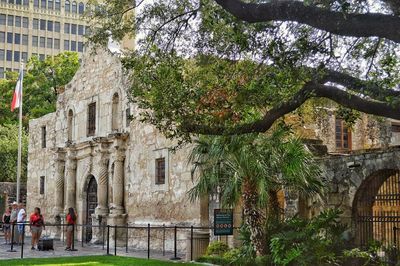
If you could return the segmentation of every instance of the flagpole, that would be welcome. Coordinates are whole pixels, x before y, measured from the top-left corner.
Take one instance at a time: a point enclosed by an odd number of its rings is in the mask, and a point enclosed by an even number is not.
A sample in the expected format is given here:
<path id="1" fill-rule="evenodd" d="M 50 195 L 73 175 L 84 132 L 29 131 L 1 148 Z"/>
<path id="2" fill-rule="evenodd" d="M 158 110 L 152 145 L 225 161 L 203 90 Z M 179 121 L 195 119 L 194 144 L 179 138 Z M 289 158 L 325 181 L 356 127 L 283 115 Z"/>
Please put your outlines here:
<path id="1" fill-rule="evenodd" d="M 21 169 L 21 164 L 22 158 L 21 160 L 22 154 L 22 109 L 23 103 L 22 99 L 23 95 L 22 93 L 23 81 L 23 60 L 21 63 L 20 69 L 20 73 L 22 73 L 22 76 L 20 81 L 21 91 L 20 97 L 19 116 L 19 123 L 18 142 L 18 150 L 17 169 L 17 191 L 16 200 L 19 204 L 20 200 L 20 189 Z"/>

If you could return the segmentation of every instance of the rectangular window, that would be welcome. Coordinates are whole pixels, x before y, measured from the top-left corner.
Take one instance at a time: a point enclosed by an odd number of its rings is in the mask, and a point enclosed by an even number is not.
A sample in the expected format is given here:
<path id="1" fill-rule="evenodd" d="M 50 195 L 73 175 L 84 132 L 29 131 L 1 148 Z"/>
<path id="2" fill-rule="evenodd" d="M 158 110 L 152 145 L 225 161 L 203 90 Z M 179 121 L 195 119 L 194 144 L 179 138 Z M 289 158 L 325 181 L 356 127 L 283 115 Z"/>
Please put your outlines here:
<path id="1" fill-rule="evenodd" d="M 32 36 L 32 46 L 34 47 L 38 47 L 38 36 Z"/>
<path id="2" fill-rule="evenodd" d="M 46 4 L 47 0 L 41 0 L 41 7 L 42 9 L 46 9 Z"/>
<path id="3" fill-rule="evenodd" d="M 54 5 L 54 4 L 53 0 L 48 0 L 48 9 L 53 9 Z"/>
<path id="4" fill-rule="evenodd" d="M 45 59 L 45 55 L 43 54 L 39 54 L 39 59 L 40 61 L 44 61 Z"/>
<path id="5" fill-rule="evenodd" d="M 46 30 L 46 20 L 40 19 L 40 30 Z"/>
<path id="6" fill-rule="evenodd" d="M 45 176 L 40 176 L 40 188 L 39 190 L 41 191 L 39 191 L 41 195 L 43 195 L 45 190 Z"/>
<path id="7" fill-rule="evenodd" d="M 28 39 L 28 35 L 24 34 L 22 36 L 22 45 L 28 45 L 29 40 Z"/>
<path id="8" fill-rule="evenodd" d="M 47 38 L 47 48 L 53 48 L 53 39 L 51 38 Z"/>
<path id="9" fill-rule="evenodd" d="M 13 33 L 12 32 L 8 32 L 7 35 L 7 43 L 12 44 L 13 42 Z"/>
<path id="10" fill-rule="evenodd" d="M 0 14 L 0 25 L 6 25 L 6 14 Z"/>
<path id="11" fill-rule="evenodd" d="M 11 50 L 7 50 L 6 55 L 6 60 L 11 62 L 12 60 L 12 51 Z"/>
<path id="12" fill-rule="evenodd" d="M 39 29 L 39 19 L 33 19 L 32 28 L 35 29 Z"/>
<path id="13" fill-rule="evenodd" d="M 85 35 L 90 35 L 91 31 L 89 26 L 86 26 L 85 29 Z"/>
<path id="14" fill-rule="evenodd" d="M 391 126 L 391 131 L 394 133 L 400 133 L 400 124 L 396 124 L 392 123 Z"/>
<path id="15" fill-rule="evenodd" d="M 83 52 L 83 42 L 78 42 L 78 52 Z"/>
<path id="16" fill-rule="evenodd" d="M 0 43 L 5 43 L 5 32 L 0 32 Z"/>
<path id="17" fill-rule="evenodd" d="M 28 60 L 28 53 L 26 52 L 22 52 L 21 57 L 24 62 L 27 62 Z"/>
<path id="18" fill-rule="evenodd" d="M 44 49 L 45 45 L 45 37 L 40 37 L 40 47 L 43 47 Z"/>
<path id="19" fill-rule="evenodd" d="M 20 60 L 20 52 L 18 51 L 14 51 L 14 62 L 19 62 Z"/>
<path id="20" fill-rule="evenodd" d="M 336 119 L 335 131 L 336 137 L 336 147 L 338 151 L 344 151 L 351 150 L 351 132 L 347 126 L 344 120 L 340 119 Z"/>
<path id="21" fill-rule="evenodd" d="M 54 39 L 54 48 L 56 49 L 60 49 L 60 39 Z"/>
<path id="22" fill-rule="evenodd" d="M 80 36 L 84 35 L 84 26 L 83 25 L 79 25 L 78 28 L 78 35 L 82 35 Z"/>
<path id="23" fill-rule="evenodd" d="M 41 129 L 41 144 L 42 148 L 46 148 L 46 136 L 47 138 L 46 126 L 42 126 Z"/>
<path id="24" fill-rule="evenodd" d="M 156 181 L 155 179 L 156 184 L 160 185 L 161 184 L 165 184 L 165 158 L 159 158 L 155 160 L 155 165 Z"/>
<path id="25" fill-rule="evenodd" d="M 96 104 L 95 102 L 88 105 L 88 113 L 87 130 L 87 136 L 92 136 L 95 134 L 96 128 Z"/>
<path id="26" fill-rule="evenodd" d="M 15 26 L 17 27 L 21 27 L 21 16 L 15 16 Z"/>
<path id="27" fill-rule="evenodd" d="M 127 108 L 126 111 L 126 126 L 127 128 L 130 124 L 131 120 L 131 113 L 130 108 Z"/>
<path id="28" fill-rule="evenodd" d="M 29 18 L 27 17 L 23 17 L 23 22 L 22 20 L 23 28 L 29 28 Z"/>
<path id="29" fill-rule="evenodd" d="M 71 24 L 71 34 L 77 34 L 77 24 Z"/>
<path id="30" fill-rule="evenodd" d="M 4 73 L 5 75 L 4 71 L 4 67 L 0 67 L 0 78 L 4 78 L 5 77 Z"/>
<path id="31" fill-rule="evenodd" d="M 69 40 L 64 40 L 64 50 L 68 51 L 69 49 Z"/>
<path id="32" fill-rule="evenodd" d="M 39 0 L 35 0 L 33 1 L 34 3 L 34 7 L 38 8 L 39 6 Z"/>
<path id="33" fill-rule="evenodd" d="M 49 31 L 53 31 L 53 21 L 48 20 L 47 23 L 47 30 Z"/>
<path id="34" fill-rule="evenodd" d="M 21 42 L 21 35 L 19 33 L 15 33 L 14 36 L 14 43 L 16 44 L 20 44 Z"/>
<path id="35" fill-rule="evenodd" d="M 5 50 L 4 49 L 0 49 L 0 61 L 4 61 L 5 59 Z"/>
<path id="36" fill-rule="evenodd" d="M 64 33 L 69 34 L 70 32 L 70 24 L 69 23 L 65 23 L 64 26 Z"/>
<path id="37" fill-rule="evenodd" d="M 76 41 L 71 41 L 71 51 L 76 51 Z"/>
<path id="38" fill-rule="evenodd" d="M 8 19 L 7 25 L 10 26 L 14 26 L 14 16 L 12 15 L 8 15 L 7 19 Z"/>
<path id="39" fill-rule="evenodd" d="M 60 32 L 60 22 L 54 22 L 54 31 L 56 32 Z"/>

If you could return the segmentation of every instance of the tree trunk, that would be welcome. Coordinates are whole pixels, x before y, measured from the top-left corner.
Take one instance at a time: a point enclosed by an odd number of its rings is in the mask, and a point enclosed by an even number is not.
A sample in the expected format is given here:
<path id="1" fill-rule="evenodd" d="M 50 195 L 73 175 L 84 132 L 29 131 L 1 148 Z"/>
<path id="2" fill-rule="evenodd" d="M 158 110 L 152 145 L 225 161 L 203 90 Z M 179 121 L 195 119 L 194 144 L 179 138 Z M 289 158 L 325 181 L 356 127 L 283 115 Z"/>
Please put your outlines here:
<path id="1" fill-rule="evenodd" d="M 265 255 L 267 250 L 266 247 L 266 240 L 264 228 L 264 218 L 261 211 L 258 207 L 258 192 L 255 184 L 249 178 L 245 178 L 243 182 L 243 192 L 242 196 L 243 200 L 243 207 L 245 223 L 249 227 L 250 231 L 250 237 L 253 244 L 256 250 L 257 255 Z"/>
<path id="2" fill-rule="evenodd" d="M 280 219 L 280 209 L 278 197 L 278 191 L 274 190 L 269 190 L 269 197 L 268 201 L 269 201 L 267 208 L 267 220 L 268 222 L 272 222 L 276 221 Z"/>

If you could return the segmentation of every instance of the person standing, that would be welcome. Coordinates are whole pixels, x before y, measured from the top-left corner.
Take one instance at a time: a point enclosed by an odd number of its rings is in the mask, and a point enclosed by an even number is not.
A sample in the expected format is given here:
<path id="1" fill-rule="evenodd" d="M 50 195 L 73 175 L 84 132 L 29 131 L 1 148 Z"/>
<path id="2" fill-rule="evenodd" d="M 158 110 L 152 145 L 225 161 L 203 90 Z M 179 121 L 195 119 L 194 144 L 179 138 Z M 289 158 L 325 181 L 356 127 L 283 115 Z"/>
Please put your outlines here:
<path id="1" fill-rule="evenodd" d="M 71 251 L 73 238 L 74 229 L 76 224 L 77 219 L 77 215 L 74 209 L 75 208 L 69 208 L 68 213 L 66 217 L 67 224 L 66 231 L 67 239 L 66 243 L 67 245 L 65 250 L 70 251 Z"/>
<path id="2" fill-rule="evenodd" d="M 42 217 L 40 208 L 36 207 L 30 217 L 30 225 L 32 236 L 32 242 L 31 240 L 32 248 L 30 249 L 34 250 L 38 248 L 38 243 L 41 236 L 42 230 L 43 229 L 45 229 L 44 220 L 43 215 Z"/>
<path id="3" fill-rule="evenodd" d="M 18 228 L 19 238 L 19 243 L 21 244 L 23 240 L 24 235 L 25 223 L 26 217 L 26 213 L 24 208 L 24 204 L 22 203 L 19 204 L 19 209 L 17 217 Z"/>
<path id="4" fill-rule="evenodd" d="M 10 220 L 11 220 L 11 230 L 13 230 L 13 232 L 11 232 L 13 236 L 13 239 L 11 239 L 12 244 L 13 243 L 17 243 L 18 237 L 17 222 L 18 211 L 18 206 L 17 202 L 14 201 L 12 204 L 12 208 Z"/>
<path id="5" fill-rule="evenodd" d="M 2 217 L 3 227 L 4 234 L 5 238 L 5 244 L 9 244 L 7 243 L 11 242 L 11 207 L 7 207 L 5 212 Z"/>

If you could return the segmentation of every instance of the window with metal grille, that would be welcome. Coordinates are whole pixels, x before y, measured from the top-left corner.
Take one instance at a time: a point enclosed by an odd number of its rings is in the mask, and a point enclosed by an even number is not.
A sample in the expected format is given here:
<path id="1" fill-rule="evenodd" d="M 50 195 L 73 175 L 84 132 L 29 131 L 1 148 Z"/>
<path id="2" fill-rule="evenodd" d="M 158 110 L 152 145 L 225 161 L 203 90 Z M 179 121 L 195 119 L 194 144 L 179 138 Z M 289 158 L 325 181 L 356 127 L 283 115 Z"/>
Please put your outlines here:
<path id="1" fill-rule="evenodd" d="M 130 108 L 127 108 L 126 111 L 126 127 L 127 127 L 129 126 L 132 119 L 131 115 L 131 111 Z"/>
<path id="2" fill-rule="evenodd" d="M 40 176 L 40 191 L 39 191 L 41 195 L 43 195 L 45 191 L 45 176 Z"/>
<path id="3" fill-rule="evenodd" d="M 159 158 L 155 160 L 156 174 L 156 179 L 155 183 L 159 185 L 161 184 L 165 184 L 165 158 Z"/>
<path id="4" fill-rule="evenodd" d="M 336 139 L 336 149 L 339 151 L 346 151 L 351 150 L 351 132 L 344 120 L 340 119 L 336 119 L 335 131 Z"/>
<path id="5" fill-rule="evenodd" d="M 46 148 L 46 133 L 47 135 L 46 130 L 46 126 L 42 126 L 41 130 L 41 134 L 42 148 Z"/>
<path id="6" fill-rule="evenodd" d="M 400 124 L 396 124 L 392 123 L 391 127 L 391 131 L 395 133 L 400 133 Z"/>
<path id="7" fill-rule="evenodd" d="M 88 113 L 87 130 L 87 136 L 92 136 L 95 134 L 96 128 L 96 104 L 95 102 L 88 105 Z"/>

